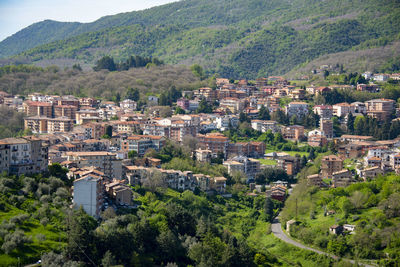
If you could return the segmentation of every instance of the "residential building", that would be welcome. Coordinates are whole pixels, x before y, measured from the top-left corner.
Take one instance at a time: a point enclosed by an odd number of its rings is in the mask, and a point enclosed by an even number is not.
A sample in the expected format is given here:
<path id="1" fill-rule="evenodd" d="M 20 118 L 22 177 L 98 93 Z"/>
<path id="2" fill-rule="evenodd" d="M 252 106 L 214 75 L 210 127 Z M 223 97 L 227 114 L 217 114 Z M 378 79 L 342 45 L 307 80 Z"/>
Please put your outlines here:
<path id="1" fill-rule="evenodd" d="M 131 110 L 135 110 L 137 109 L 137 105 L 136 101 L 130 99 L 126 99 L 124 100 L 119 104 L 122 109 L 127 110 L 125 109 Z"/>
<path id="2" fill-rule="evenodd" d="M 288 117 L 292 117 L 293 115 L 299 118 L 302 117 L 306 116 L 308 113 L 308 104 L 304 102 L 290 102 L 286 108 L 286 113 Z"/>
<path id="3" fill-rule="evenodd" d="M 238 98 L 227 97 L 229 98 L 225 98 L 220 101 L 220 108 L 226 109 L 233 113 L 238 113 L 244 109 L 246 105 L 246 103 L 245 101 Z"/>
<path id="4" fill-rule="evenodd" d="M 295 141 L 299 141 L 304 138 L 304 126 L 297 125 L 293 125 L 291 126 L 283 127 L 282 130 L 282 134 L 285 139 L 287 139 Z"/>
<path id="5" fill-rule="evenodd" d="M 121 149 L 125 151 L 136 151 L 140 157 L 144 156 L 144 155 L 148 149 L 153 149 L 160 152 L 161 148 L 165 145 L 165 138 L 161 136 L 139 135 L 132 135 L 134 136 L 130 136 L 126 139 L 121 141 Z"/>
<path id="6" fill-rule="evenodd" d="M 28 100 L 23 103 L 23 107 L 24 111 L 27 116 L 42 116 L 50 118 L 54 117 L 53 116 L 53 107 L 52 103 L 44 102 L 40 102 L 32 101 Z"/>
<path id="7" fill-rule="evenodd" d="M 220 193 L 225 193 L 226 189 L 226 183 L 227 179 L 224 177 L 215 177 L 211 179 L 210 188 L 215 190 Z"/>
<path id="8" fill-rule="evenodd" d="M 31 117 L 28 117 L 24 119 L 24 128 L 32 131 L 32 133 L 47 133 L 48 122 L 48 118 L 43 116 L 35 116 Z"/>
<path id="9" fill-rule="evenodd" d="M 103 179 L 101 176 L 97 176 L 92 174 L 89 174 L 78 179 L 74 181 L 73 186 L 73 203 L 75 208 L 83 207 L 86 213 L 94 217 L 99 218 L 103 203 L 103 195 L 104 191 L 103 184 Z"/>
<path id="10" fill-rule="evenodd" d="M 198 142 L 198 146 L 203 149 L 211 150 L 213 154 L 215 158 L 219 153 L 223 153 L 226 158 L 229 143 L 229 139 L 227 137 L 220 133 L 209 133 L 204 135 L 200 134 L 197 136 Z"/>
<path id="11" fill-rule="evenodd" d="M 132 190 L 129 186 L 125 184 L 120 181 L 116 181 L 114 180 L 113 182 L 105 184 L 105 191 L 111 199 L 115 201 L 117 205 L 123 205 L 132 206 L 133 204 L 133 194 Z"/>
<path id="12" fill-rule="evenodd" d="M 0 172 L 5 172 L 12 175 L 33 174 L 41 173 L 47 171 L 48 163 L 48 147 L 43 145 L 41 140 L 37 138 L 33 137 L 25 137 L 23 138 L 8 138 L 0 140 Z"/>
<path id="13" fill-rule="evenodd" d="M 321 147 L 327 145 L 328 141 L 326 136 L 325 136 L 324 132 L 318 130 L 314 130 L 310 132 L 309 131 L 307 141 L 308 145 L 315 147 Z"/>
<path id="14" fill-rule="evenodd" d="M 300 157 L 288 156 L 290 155 L 282 157 L 281 157 L 277 159 L 277 167 L 284 170 L 288 175 L 296 175 L 300 170 Z"/>
<path id="15" fill-rule="evenodd" d="M 235 171 L 241 171 L 249 177 L 254 177 L 260 170 L 260 163 L 258 160 L 250 158 L 243 156 L 236 156 L 226 161 L 222 164 L 228 168 L 228 173 L 231 174 Z"/>
<path id="16" fill-rule="evenodd" d="M 68 161 L 75 162 L 79 168 L 83 167 L 94 166 L 106 176 L 110 179 L 115 178 L 119 180 L 122 179 L 122 162 L 116 158 L 116 154 L 103 151 L 97 152 L 67 152 L 66 155 Z"/>
<path id="17" fill-rule="evenodd" d="M 340 136 L 340 140 L 343 142 L 351 142 L 349 143 L 364 141 L 369 141 L 373 139 L 373 136 L 369 136 L 351 135 L 346 135 L 348 134 Z"/>
<path id="18" fill-rule="evenodd" d="M 66 117 L 75 121 L 76 119 L 76 113 L 78 109 L 76 106 L 72 105 L 58 105 L 53 107 L 54 109 L 54 116 L 55 118 L 62 117 Z"/>
<path id="19" fill-rule="evenodd" d="M 278 132 L 280 129 L 277 122 L 276 121 L 268 120 L 252 120 L 251 123 L 251 125 L 253 129 L 264 133 L 270 130 L 274 133 Z"/>
<path id="20" fill-rule="evenodd" d="M 330 120 L 333 116 L 333 107 L 329 105 L 315 105 L 313 109 L 314 113 L 319 115 L 321 119 L 326 120 Z"/>
<path id="21" fill-rule="evenodd" d="M 332 173 L 332 186 L 336 188 L 337 187 L 346 187 L 353 183 L 354 181 L 353 176 L 350 170 L 345 169 Z"/>
<path id="22" fill-rule="evenodd" d="M 333 110 L 333 115 L 338 117 L 345 116 L 350 113 L 354 113 L 356 108 L 348 103 L 339 103 L 332 106 Z"/>
<path id="23" fill-rule="evenodd" d="M 337 156 L 335 155 L 331 155 L 327 156 L 324 156 L 321 161 L 321 176 L 324 178 L 331 178 L 333 173 L 339 171 L 343 169 L 343 160 Z"/>
<path id="24" fill-rule="evenodd" d="M 333 122 L 334 121 L 330 120 L 321 119 L 320 122 L 320 129 L 323 133 L 325 137 L 329 139 L 332 138 L 333 138 Z"/>
<path id="25" fill-rule="evenodd" d="M 207 149 L 196 149 L 195 152 L 196 160 L 202 162 L 210 163 L 211 161 L 212 155 L 212 151 Z"/>
<path id="26" fill-rule="evenodd" d="M 372 93 L 379 92 L 380 89 L 378 85 L 374 84 L 357 84 L 356 90 L 357 89 L 359 91 L 368 92 Z"/>
<path id="27" fill-rule="evenodd" d="M 366 168 L 362 170 L 360 170 L 360 177 L 364 179 L 365 181 L 369 179 L 373 179 L 377 176 L 379 175 L 383 175 L 384 173 L 384 171 L 379 167 L 381 166 L 373 166 L 375 167 Z"/>
<path id="28" fill-rule="evenodd" d="M 224 131 L 230 128 L 237 128 L 239 124 L 239 119 L 237 116 L 231 115 L 227 115 L 225 116 L 221 116 L 216 118 L 215 120 L 217 128 L 221 130 L 222 131 Z"/>
<path id="29" fill-rule="evenodd" d="M 315 175 L 311 175 L 307 176 L 307 184 L 308 186 L 312 186 L 323 187 L 324 185 L 323 181 L 319 174 L 313 174 Z"/>
<path id="30" fill-rule="evenodd" d="M 391 99 L 385 99 L 381 98 L 383 99 L 376 99 L 370 100 L 365 102 L 367 110 L 367 114 L 370 116 L 377 118 L 379 120 L 384 120 L 389 118 L 394 111 L 395 107 L 395 101 Z"/>
<path id="31" fill-rule="evenodd" d="M 67 117 L 61 117 L 57 118 L 47 119 L 47 132 L 50 133 L 62 133 L 69 132 L 73 130 L 74 120 Z"/>

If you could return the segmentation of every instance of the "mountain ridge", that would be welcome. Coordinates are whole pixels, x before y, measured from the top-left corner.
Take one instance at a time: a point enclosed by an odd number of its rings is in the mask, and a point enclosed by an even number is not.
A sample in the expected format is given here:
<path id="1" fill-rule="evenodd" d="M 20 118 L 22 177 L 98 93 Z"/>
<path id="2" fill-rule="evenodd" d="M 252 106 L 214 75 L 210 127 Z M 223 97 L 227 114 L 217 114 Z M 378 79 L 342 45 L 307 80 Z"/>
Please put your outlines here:
<path id="1" fill-rule="evenodd" d="M 305 0 L 264 1 L 258 0 L 224 0 L 216 2 L 209 0 L 186 0 L 144 10 L 103 17 L 91 23 L 74 25 L 67 29 L 63 23 L 58 36 L 76 34 L 71 37 L 46 43 L 20 53 L 15 59 L 26 59 L 28 63 L 52 62 L 57 64 L 62 58 L 91 67 L 96 60 L 105 55 L 111 55 L 117 60 L 123 60 L 132 54 L 158 57 L 171 64 L 187 64 L 200 63 L 212 71 L 227 76 L 252 78 L 273 74 L 283 74 L 324 55 L 360 49 L 364 46 L 380 47 L 383 39 L 388 43 L 400 39 L 400 1 L 396 0 L 377 1 L 373 0 L 339 0 L 327 1 Z M 4 54 L 4 40 L 0 45 L 0 54 Z"/>

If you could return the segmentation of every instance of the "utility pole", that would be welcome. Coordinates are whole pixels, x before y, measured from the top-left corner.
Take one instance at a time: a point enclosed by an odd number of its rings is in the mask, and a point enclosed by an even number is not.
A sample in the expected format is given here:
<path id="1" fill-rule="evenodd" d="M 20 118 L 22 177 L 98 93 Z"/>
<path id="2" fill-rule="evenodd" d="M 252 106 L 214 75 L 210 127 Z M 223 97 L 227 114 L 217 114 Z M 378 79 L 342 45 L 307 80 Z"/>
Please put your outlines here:
<path id="1" fill-rule="evenodd" d="M 295 219 L 297 222 L 298 218 L 298 200 L 296 197 L 296 215 Z"/>

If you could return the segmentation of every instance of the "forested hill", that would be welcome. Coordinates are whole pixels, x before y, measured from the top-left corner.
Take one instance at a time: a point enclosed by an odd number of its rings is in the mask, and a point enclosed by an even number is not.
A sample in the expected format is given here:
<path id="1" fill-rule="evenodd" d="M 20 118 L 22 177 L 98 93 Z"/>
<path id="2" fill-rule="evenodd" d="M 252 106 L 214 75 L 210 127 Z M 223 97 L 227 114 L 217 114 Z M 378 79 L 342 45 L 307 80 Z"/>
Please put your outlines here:
<path id="1" fill-rule="evenodd" d="M 91 66 L 102 55 L 111 55 L 117 60 L 122 60 L 133 54 L 158 57 L 168 63 L 191 64 L 195 62 L 224 76 L 253 78 L 273 74 L 283 74 L 324 55 L 346 51 L 358 51 L 386 45 L 400 38 L 400 0 L 335 0 L 327 1 L 305 0 L 222 0 L 218 1 L 206 0 L 185 0 L 145 10 L 104 17 L 92 23 L 63 23 L 48 21 L 35 24 L 19 32 L 0 43 L 0 56 L 5 57 L 21 52 L 17 58 L 37 64 L 73 64 L 77 62 Z"/>

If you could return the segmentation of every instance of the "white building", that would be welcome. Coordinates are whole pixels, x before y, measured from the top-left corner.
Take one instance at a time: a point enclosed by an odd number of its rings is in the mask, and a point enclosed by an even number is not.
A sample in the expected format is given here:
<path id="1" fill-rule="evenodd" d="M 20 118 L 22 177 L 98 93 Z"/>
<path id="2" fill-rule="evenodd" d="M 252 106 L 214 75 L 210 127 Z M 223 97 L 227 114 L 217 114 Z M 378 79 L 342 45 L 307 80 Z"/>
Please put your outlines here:
<path id="1" fill-rule="evenodd" d="M 128 99 L 123 100 L 125 101 L 120 102 L 120 107 L 124 109 L 136 110 L 137 106 L 137 105 L 136 101 Z"/>
<path id="2" fill-rule="evenodd" d="M 308 104 L 304 102 L 290 102 L 286 108 L 286 114 L 290 117 L 292 117 L 294 115 L 298 117 L 303 117 L 307 115 L 308 113 Z"/>
<path id="3" fill-rule="evenodd" d="M 102 179 L 100 176 L 96 176 L 91 174 L 85 176 L 74 181 L 73 192 L 73 203 L 76 210 L 82 206 L 86 213 L 94 217 L 99 218 L 102 206 L 103 196 L 103 190 Z"/>

